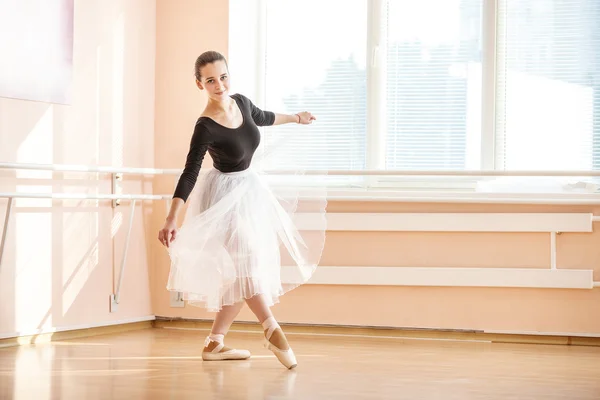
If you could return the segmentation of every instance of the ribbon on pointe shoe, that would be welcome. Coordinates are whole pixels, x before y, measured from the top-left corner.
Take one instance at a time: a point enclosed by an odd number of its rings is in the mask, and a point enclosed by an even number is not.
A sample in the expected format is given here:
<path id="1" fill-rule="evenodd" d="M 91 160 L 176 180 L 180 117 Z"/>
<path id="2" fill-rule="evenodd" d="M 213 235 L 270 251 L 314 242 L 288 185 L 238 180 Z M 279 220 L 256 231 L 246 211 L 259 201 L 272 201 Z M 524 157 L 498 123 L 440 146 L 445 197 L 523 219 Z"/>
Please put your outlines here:
<path id="1" fill-rule="evenodd" d="M 265 343 L 265 347 L 274 353 L 277 358 L 286 368 L 291 369 L 297 367 L 297 361 L 293 351 L 289 345 L 287 350 L 282 350 L 273 344 L 272 344 L 270 340 L 275 330 L 280 329 L 280 327 L 276 320 L 272 316 L 263 322 L 262 326 L 266 330 L 265 337 L 266 341 Z"/>

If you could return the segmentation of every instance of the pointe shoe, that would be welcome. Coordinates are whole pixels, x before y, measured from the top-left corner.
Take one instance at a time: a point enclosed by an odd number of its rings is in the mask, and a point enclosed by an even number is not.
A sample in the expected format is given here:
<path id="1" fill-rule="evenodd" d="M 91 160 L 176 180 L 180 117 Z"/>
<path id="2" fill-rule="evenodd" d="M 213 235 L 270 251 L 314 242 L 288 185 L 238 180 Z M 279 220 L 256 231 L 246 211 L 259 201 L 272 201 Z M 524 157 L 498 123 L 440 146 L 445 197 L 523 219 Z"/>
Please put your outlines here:
<path id="1" fill-rule="evenodd" d="M 251 357 L 250 351 L 246 350 L 232 349 L 224 346 L 224 344 L 207 338 L 205 342 L 205 346 L 203 350 L 202 357 L 203 361 L 213 361 L 236 360 L 245 360 Z"/>
<path id="2" fill-rule="evenodd" d="M 286 368 L 291 369 L 295 368 L 297 365 L 297 361 L 295 355 L 293 351 L 289 345 L 287 350 L 283 350 L 274 345 L 270 340 L 276 330 L 281 330 L 281 329 L 277 322 L 266 322 L 265 331 L 265 338 L 264 345 L 268 350 L 272 351 L 277 358 Z"/>

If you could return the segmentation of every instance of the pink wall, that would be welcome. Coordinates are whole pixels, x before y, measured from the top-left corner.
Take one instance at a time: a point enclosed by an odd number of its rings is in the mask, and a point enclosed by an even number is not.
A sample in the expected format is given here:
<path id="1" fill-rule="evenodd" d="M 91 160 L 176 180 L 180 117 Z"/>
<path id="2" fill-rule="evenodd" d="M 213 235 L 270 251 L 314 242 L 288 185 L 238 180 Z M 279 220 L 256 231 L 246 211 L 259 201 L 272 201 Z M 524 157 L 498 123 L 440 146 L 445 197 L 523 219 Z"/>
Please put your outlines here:
<path id="1" fill-rule="evenodd" d="M 132 0 L 127 2 L 95 0 L 75 3 L 75 39 L 74 102 L 70 107 L 0 98 L 0 161 L 182 168 L 194 122 L 204 106 L 204 98 L 194 85 L 193 64 L 198 54 L 210 48 L 227 54 L 228 24 L 228 2 L 201 0 L 157 0 Z M 171 308 L 165 286 L 169 269 L 168 255 L 155 238 L 166 216 L 165 202 L 146 203 L 137 207 L 123 288 L 122 302 L 117 313 L 109 313 L 109 297 L 118 273 L 129 210 L 127 204 L 112 210 L 109 202 L 77 201 L 18 200 L 9 229 L 6 255 L 0 271 L 0 336 L 46 329 L 60 329 L 138 319 L 150 315 L 170 317 L 209 318 L 213 316 L 195 307 Z M 600 334 L 600 290 L 500 289 L 306 286 L 285 295 L 275 310 L 278 319 L 285 322 L 516 331 Z M 415 266 L 546 267 L 549 262 L 547 234 L 476 234 L 335 232 L 329 234 L 322 265 Z M 108 175 L 72 173 L 66 174 L 25 171 L 13 172 L 0 171 L 0 191 L 66 191 L 106 194 L 111 189 Z M 330 205 L 329 212 L 593 212 L 600 215 L 600 208 L 580 206 L 513 206 L 337 202 Z M 599 232 L 588 234 L 563 234 L 558 237 L 558 265 L 564 268 L 595 268 L 596 280 L 600 280 Z M 172 193 L 174 182 L 169 176 L 155 179 L 133 177 L 127 180 L 125 192 Z M 239 320 L 255 320 L 251 313 L 244 308 Z M 0 199 L 0 213 L 4 213 L 6 201 Z"/>
<path id="2" fill-rule="evenodd" d="M 156 36 L 156 103 L 155 126 L 155 165 L 159 168 L 183 168 L 195 122 L 205 106 L 205 98 L 195 85 L 194 64 L 197 57 L 206 50 L 217 50 L 227 56 L 228 24 L 228 1 L 190 0 L 157 0 Z M 169 304 L 169 295 L 165 288 L 169 271 L 169 258 L 164 248 L 156 239 L 152 244 L 153 255 L 152 276 L 153 308 L 160 308 L 164 303 Z M 166 206 L 161 203 L 154 203 L 151 235 L 157 236 L 166 216 Z M 173 193 L 175 183 L 172 177 L 155 179 L 154 188 L 156 194 Z M 208 154 L 203 165 L 211 165 L 211 161 Z"/>
<path id="3" fill-rule="evenodd" d="M 600 312 L 597 305 L 600 300 L 600 290 L 484 288 L 331 286 L 306 285 L 282 297 L 282 303 L 273 308 L 280 322 L 455 329 L 473 329 L 494 331 L 590 334 L 600 334 Z M 473 233 L 390 233 L 330 232 L 328 237 L 322 265 L 375 266 L 524 267 L 549 268 L 549 234 Z M 571 212 L 600 212 L 598 207 L 574 206 L 504 206 L 382 203 L 331 203 L 328 212 Z M 596 281 L 600 275 L 600 255 L 596 250 L 600 232 L 579 234 L 565 232 L 557 237 L 557 263 L 561 268 L 582 269 L 594 268 Z M 164 292 L 155 291 L 155 314 L 168 317 L 211 318 L 213 315 L 195 307 L 171 308 Z M 238 319 L 253 322 L 255 317 L 245 307 Z"/>
<path id="4" fill-rule="evenodd" d="M 75 2 L 73 97 L 71 106 L 0 98 L 0 160 L 7 162 L 72 164 L 152 167 L 154 162 L 155 10 L 155 2 L 146 0 L 88 0 Z M 14 206 L 7 239 L 6 250 L 0 273 L 0 336 L 56 329 L 104 324 L 111 321 L 132 320 L 152 315 L 147 264 L 149 245 L 146 239 L 148 204 L 137 206 L 127 267 L 123 283 L 121 305 L 116 313 L 109 313 L 109 298 L 118 274 L 129 213 L 128 204 L 113 210 L 108 201 L 74 200 L 60 201 L 18 199 Z M 110 177 L 104 174 L 60 173 L 1 170 L 0 191 L 110 193 Z M 152 193 L 151 182 L 142 181 L 139 176 L 126 180 L 125 192 Z M 7 201 L 0 198 L 0 216 L 4 216 Z M 43 66 L 39 66 L 40 75 L 44 73 Z"/>
<path id="5" fill-rule="evenodd" d="M 498 289 L 472 288 L 436 288 L 336 286 L 312 286 L 306 285 L 286 295 L 274 309 L 279 320 L 287 322 L 459 329 L 482 329 L 495 331 L 589 333 L 600 334 L 600 290 Z M 173 1 L 158 1 L 157 14 L 157 48 L 156 167 L 182 168 L 193 124 L 204 104 L 202 95 L 194 86 L 191 69 L 195 57 L 202 51 L 213 48 L 227 54 L 228 20 L 227 2 L 201 1 Z M 471 233 L 385 233 L 335 232 L 329 233 L 322 265 L 374 266 L 537 267 L 546 269 L 549 263 L 549 234 Z M 600 208 L 580 206 L 535 206 L 375 203 L 338 202 L 330 205 L 329 212 L 589 212 L 600 213 Z M 595 268 L 596 281 L 600 278 L 600 255 L 596 250 L 600 232 L 590 234 L 563 234 L 558 236 L 558 265 L 564 268 Z M 213 318 L 211 314 L 195 307 L 171 308 L 165 286 L 169 269 L 169 261 L 165 251 L 157 242 L 152 242 L 156 262 L 153 269 L 153 311 L 159 317 Z M 166 215 L 164 206 L 155 205 L 153 230 L 158 231 Z M 157 193 L 172 192 L 172 180 L 163 180 L 154 186 Z M 254 316 L 245 307 L 238 319 L 254 321 Z"/>

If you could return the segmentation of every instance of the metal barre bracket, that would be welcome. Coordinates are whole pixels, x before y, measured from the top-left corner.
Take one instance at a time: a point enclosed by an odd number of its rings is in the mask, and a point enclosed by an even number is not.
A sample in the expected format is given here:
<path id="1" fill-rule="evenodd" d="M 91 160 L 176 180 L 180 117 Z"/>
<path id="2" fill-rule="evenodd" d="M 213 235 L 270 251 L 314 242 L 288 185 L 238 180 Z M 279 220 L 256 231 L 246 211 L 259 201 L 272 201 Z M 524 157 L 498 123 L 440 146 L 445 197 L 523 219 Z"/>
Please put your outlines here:
<path id="1" fill-rule="evenodd" d="M 111 176 L 111 194 L 117 195 L 122 194 L 123 173 L 112 173 Z M 121 205 L 121 199 L 113 199 L 112 202 L 112 207 L 115 208 Z"/>

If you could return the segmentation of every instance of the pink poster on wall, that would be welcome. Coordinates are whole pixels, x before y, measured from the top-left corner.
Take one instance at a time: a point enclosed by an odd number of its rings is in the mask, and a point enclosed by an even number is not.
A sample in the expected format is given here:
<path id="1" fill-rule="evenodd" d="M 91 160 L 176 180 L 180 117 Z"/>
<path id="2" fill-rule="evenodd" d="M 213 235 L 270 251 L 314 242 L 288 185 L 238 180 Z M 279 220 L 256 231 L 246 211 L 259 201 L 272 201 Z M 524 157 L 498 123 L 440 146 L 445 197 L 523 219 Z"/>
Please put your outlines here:
<path id="1" fill-rule="evenodd" d="M 11 98 L 59 104 L 71 104 L 71 85 L 73 66 L 73 24 L 74 0 L 0 0 L 0 97 Z"/>

